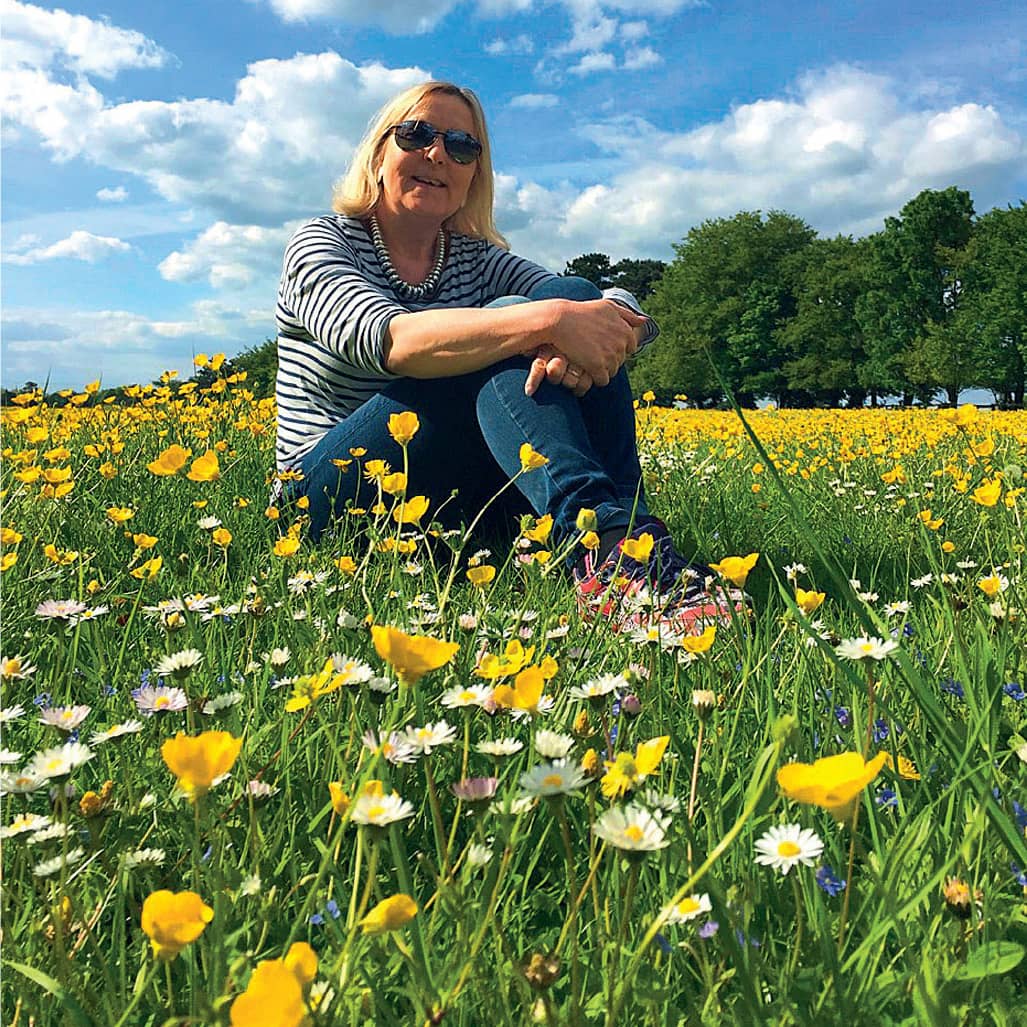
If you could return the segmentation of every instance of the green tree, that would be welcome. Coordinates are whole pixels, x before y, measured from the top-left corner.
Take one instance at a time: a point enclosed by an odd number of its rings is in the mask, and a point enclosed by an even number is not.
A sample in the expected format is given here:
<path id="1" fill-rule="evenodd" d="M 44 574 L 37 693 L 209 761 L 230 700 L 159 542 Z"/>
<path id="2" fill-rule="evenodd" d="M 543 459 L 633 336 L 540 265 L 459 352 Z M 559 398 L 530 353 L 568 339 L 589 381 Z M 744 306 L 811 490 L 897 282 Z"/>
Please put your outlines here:
<path id="1" fill-rule="evenodd" d="M 974 211 L 970 194 L 953 186 L 943 191 L 924 190 L 902 208 L 898 217 L 886 219 L 884 230 L 867 239 L 868 287 L 857 304 L 856 316 L 865 336 L 866 359 L 858 377 L 874 398 L 900 392 L 907 403 L 916 394 L 929 399 L 937 388 L 945 386 L 944 344 L 958 345 L 958 336 L 951 322 L 959 303 L 961 283 L 956 271 L 962 252 L 972 236 Z M 931 323 L 948 329 L 927 331 Z"/>
<path id="2" fill-rule="evenodd" d="M 641 303 L 649 297 L 665 271 L 667 265 L 662 261 L 651 259 L 622 259 L 612 266 L 612 284 L 628 291 Z"/>
<path id="3" fill-rule="evenodd" d="M 977 362 L 974 384 L 991 389 L 1002 405 L 1025 406 L 1025 369 L 1027 365 L 1027 203 L 1021 201 L 1017 207 L 994 208 L 976 221 L 971 247 L 973 258 L 968 267 L 960 314 L 975 342 Z"/>
<path id="4" fill-rule="evenodd" d="M 675 246 L 676 258 L 667 268 L 646 307 L 660 323 L 663 335 L 651 356 L 646 352 L 633 369 L 632 383 L 637 388 L 652 388 L 662 395 L 684 392 L 699 402 L 716 402 L 724 398 L 709 360 L 714 361 L 738 400 L 749 405 L 763 394 L 783 398 L 788 394 L 780 327 L 796 310 L 796 290 L 803 270 L 799 256 L 815 238 L 815 231 L 800 219 L 783 211 L 771 211 L 765 218 L 758 212 L 741 212 L 732 218 L 708 220 L 690 231 L 683 242 Z"/>
<path id="5" fill-rule="evenodd" d="M 838 405 L 844 400 L 851 406 L 863 405 L 865 393 L 858 381 L 858 370 L 865 357 L 863 335 L 855 315 L 856 304 L 866 285 L 864 244 L 845 235 L 833 239 L 813 241 L 802 254 L 803 268 L 796 287 L 796 314 L 779 327 L 779 344 L 787 356 L 783 368 L 792 404 Z"/>
<path id="6" fill-rule="evenodd" d="M 245 371 L 247 375 L 245 385 L 257 398 L 266 398 L 274 395 L 278 365 L 277 342 L 274 338 L 267 338 L 261 344 L 248 348 L 231 359 L 232 371 Z"/>
<path id="7" fill-rule="evenodd" d="M 568 262 L 563 272 L 563 276 L 578 276 L 586 279 L 601 289 L 607 288 L 613 284 L 613 269 L 609 255 L 602 253 L 593 252 L 582 255 Z"/>

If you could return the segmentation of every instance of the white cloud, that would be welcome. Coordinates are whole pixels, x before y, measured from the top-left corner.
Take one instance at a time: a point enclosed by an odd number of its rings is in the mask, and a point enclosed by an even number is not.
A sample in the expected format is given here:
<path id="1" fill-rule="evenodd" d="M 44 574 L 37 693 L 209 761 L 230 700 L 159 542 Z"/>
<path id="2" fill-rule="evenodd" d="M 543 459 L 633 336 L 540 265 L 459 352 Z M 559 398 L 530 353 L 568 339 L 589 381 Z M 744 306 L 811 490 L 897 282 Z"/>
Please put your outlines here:
<path id="1" fill-rule="evenodd" d="M 551 108 L 556 106 L 561 102 L 557 95 L 549 93 L 528 93 L 513 97 L 509 102 L 510 108 L 532 109 Z"/>
<path id="2" fill-rule="evenodd" d="M 518 56 L 529 55 L 534 52 L 534 43 L 531 37 L 525 33 L 509 38 L 497 38 L 486 44 L 484 48 L 487 53 L 494 56 Z"/>
<path id="3" fill-rule="evenodd" d="M 72 87 L 51 81 L 42 70 L 15 72 L 10 78 L 14 84 L 5 104 L 5 115 L 38 134 L 43 145 L 59 159 L 81 156 L 111 170 L 141 176 L 164 199 L 205 210 L 220 219 L 236 223 L 277 224 L 300 213 L 328 207 L 332 181 L 341 174 L 372 113 L 397 92 L 429 76 L 417 67 L 391 69 L 377 63 L 358 66 L 331 52 L 251 63 L 231 103 L 217 100 L 137 101 L 104 106 L 104 98 L 86 81 Z"/>
<path id="4" fill-rule="evenodd" d="M 101 202 L 114 203 L 119 203 L 125 201 L 128 197 L 128 193 L 124 186 L 119 186 L 112 188 L 102 188 L 96 192 L 96 196 Z"/>
<path id="5" fill-rule="evenodd" d="M 231 356 L 274 334 L 271 308 L 248 308 L 212 300 L 194 303 L 185 319 L 159 320 L 121 309 L 70 312 L 24 308 L 6 309 L 3 325 L 4 347 L 3 382 L 11 388 L 31 379 L 40 382 L 48 379 L 51 388 L 76 387 L 99 376 L 105 387 L 155 380 L 164 370 L 178 370 L 183 378 L 192 373 L 192 357 L 195 352 L 220 350 Z"/>
<path id="6" fill-rule="evenodd" d="M 648 35 L 649 31 L 647 22 L 643 20 L 624 22 L 620 25 L 619 34 L 620 38 L 626 42 L 635 42 L 643 38 Z"/>
<path id="7" fill-rule="evenodd" d="M 580 126 L 584 135 L 620 160 L 624 170 L 598 183 L 569 191 L 566 185 L 530 194 L 528 186 L 509 182 L 497 194 L 514 222 L 509 234 L 515 250 L 556 268 L 579 253 L 597 250 L 616 256 L 671 257 L 670 246 L 705 218 L 731 216 L 740 210 L 780 208 L 799 215 L 824 234 L 873 232 L 920 190 L 956 184 L 971 191 L 980 210 L 1006 196 L 999 182 L 1014 183 L 1027 158 L 1025 140 L 991 107 L 970 103 L 935 110 L 913 107 L 894 81 L 842 65 L 801 79 L 792 94 L 739 106 L 720 120 L 683 133 L 668 133 L 638 118 L 622 117 Z"/>
<path id="8" fill-rule="evenodd" d="M 117 238 L 98 236 L 86 231 L 76 230 L 70 236 L 49 246 L 24 249 L 4 254 L 3 262 L 17 265 L 31 265 L 50 260 L 71 259 L 94 263 L 120 252 L 128 252 L 132 249 L 129 244 Z"/>
<path id="9" fill-rule="evenodd" d="M 270 281 L 280 269 L 285 245 L 299 222 L 291 222 L 278 228 L 266 228 L 254 225 L 231 225 L 218 220 L 180 251 L 171 252 L 160 264 L 158 270 L 166 280 L 180 282 L 206 279 L 213 288 L 248 286 L 257 281 Z"/>
<path id="10" fill-rule="evenodd" d="M 625 70 L 641 70 L 662 63 L 662 57 L 650 47 L 641 47 L 627 51 L 622 65 Z"/>
<path id="11" fill-rule="evenodd" d="M 377 25 L 394 34 L 415 34 L 429 31 L 456 6 L 459 0 L 381 0 L 370 5 L 363 0 L 269 0 L 269 5 L 283 21 L 290 22 L 321 20 L 337 20 L 352 24 Z"/>
<path id="12" fill-rule="evenodd" d="M 4 63 L 8 69 L 20 67 L 43 68 L 56 64 L 73 72 L 112 78 L 122 69 L 159 67 L 170 61 L 170 55 L 155 43 L 137 31 L 118 28 L 104 20 L 96 21 L 82 15 L 73 15 L 61 9 L 51 10 L 13 0 L 1 0 L 0 11 L 5 26 L 2 44 Z"/>
<path id="13" fill-rule="evenodd" d="M 581 76 L 614 69 L 616 65 L 615 57 L 607 52 L 586 53 L 577 64 L 568 69 L 570 73 Z"/>

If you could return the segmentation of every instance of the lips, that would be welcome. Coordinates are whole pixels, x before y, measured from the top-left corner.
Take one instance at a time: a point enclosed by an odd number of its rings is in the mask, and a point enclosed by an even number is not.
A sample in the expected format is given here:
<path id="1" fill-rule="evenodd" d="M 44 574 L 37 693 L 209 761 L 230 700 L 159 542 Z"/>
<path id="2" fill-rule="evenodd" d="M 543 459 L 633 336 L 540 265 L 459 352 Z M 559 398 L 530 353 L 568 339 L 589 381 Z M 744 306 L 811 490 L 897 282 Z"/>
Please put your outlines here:
<path id="1" fill-rule="evenodd" d="M 440 180 L 418 176 L 412 176 L 414 181 L 425 186 L 436 188 L 445 188 L 445 184 Z"/>

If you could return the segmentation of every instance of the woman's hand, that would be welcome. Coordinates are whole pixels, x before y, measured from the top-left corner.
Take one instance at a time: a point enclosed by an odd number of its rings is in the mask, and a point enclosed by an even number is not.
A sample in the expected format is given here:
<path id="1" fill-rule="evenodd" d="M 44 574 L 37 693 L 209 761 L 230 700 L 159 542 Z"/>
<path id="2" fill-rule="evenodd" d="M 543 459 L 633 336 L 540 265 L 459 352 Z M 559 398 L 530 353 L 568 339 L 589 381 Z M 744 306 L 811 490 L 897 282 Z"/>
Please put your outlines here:
<path id="1" fill-rule="evenodd" d="M 610 300 L 600 299 L 584 302 L 565 300 L 538 301 L 551 307 L 551 325 L 544 340 L 568 361 L 569 367 L 589 376 L 591 383 L 604 388 L 617 373 L 626 359 L 636 351 L 638 344 L 636 331 L 647 322 L 645 317 Z"/>
<path id="2" fill-rule="evenodd" d="M 547 380 L 554 385 L 562 385 L 571 390 L 576 397 L 580 398 L 586 394 L 593 385 L 593 380 L 588 373 L 571 365 L 567 358 L 550 345 L 547 344 L 539 347 L 535 354 L 525 385 L 525 394 L 529 396 L 534 394 L 543 381 Z"/>

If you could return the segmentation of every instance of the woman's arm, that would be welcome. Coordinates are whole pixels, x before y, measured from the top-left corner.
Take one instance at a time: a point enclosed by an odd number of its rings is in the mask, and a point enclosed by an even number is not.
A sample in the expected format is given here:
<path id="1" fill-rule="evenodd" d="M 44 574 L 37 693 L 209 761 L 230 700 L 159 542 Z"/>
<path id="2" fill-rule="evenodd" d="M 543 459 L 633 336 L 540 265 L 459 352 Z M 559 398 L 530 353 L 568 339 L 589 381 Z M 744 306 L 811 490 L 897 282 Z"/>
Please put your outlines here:
<path id="1" fill-rule="evenodd" d="M 383 363 L 390 372 L 412 377 L 435 378 L 472 372 L 512 356 L 532 354 L 546 342 L 590 375 L 594 383 L 604 387 L 637 347 L 635 330 L 646 322 L 644 316 L 604 299 L 582 302 L 556 299 L 517 304 L 505 307 L 436 309 L 400 314 L 391 319 L 386 332 Z"/>

